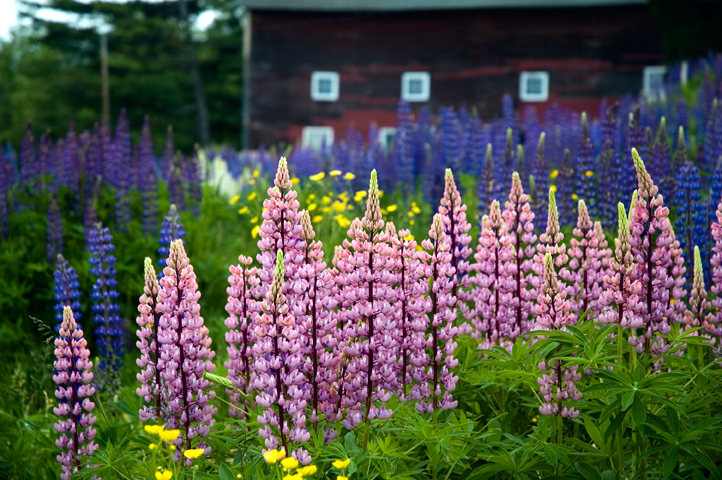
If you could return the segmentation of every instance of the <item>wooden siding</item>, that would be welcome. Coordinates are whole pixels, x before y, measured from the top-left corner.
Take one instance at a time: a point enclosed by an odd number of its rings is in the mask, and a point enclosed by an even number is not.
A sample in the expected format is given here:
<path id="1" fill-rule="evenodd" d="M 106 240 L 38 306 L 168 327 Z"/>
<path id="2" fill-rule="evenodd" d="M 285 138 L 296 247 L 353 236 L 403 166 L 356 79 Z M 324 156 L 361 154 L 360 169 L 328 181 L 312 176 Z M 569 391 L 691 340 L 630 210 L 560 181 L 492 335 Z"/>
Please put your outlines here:
<path id="1" fill-rule="evenodd" d="M 415 112 L 424 104 L 434 111 L 441 105 L 467 105 L 478 109 L 483 118 L 499 116 L 501 94 L 508 93 L 514 96 L 517 109 L 524 105 L 518 99 L 519 72 L 526 70 L 547 70 L 551 77 L 549 102 L 534 102 L 540 115 L 553 103 L 579 111 L 586 110 L 595 116 L 602 96 L 616 97 L 641 91 L 643 67 L 663 63 L 661 48 L 661 29 L 645 6 L 554 9 L 510 9 L 385 13 L 336 13 L 253 11 L 250 71 L 250 146 L 269 145 L 282 141 L 296 143 L 305 125 L 334 126 L 337 138 L 351 125 L 365 132 L 371 119 L 379 126 L 393 126 L 400 93 L 401 74 L 406 71 L 427 71 L 431 73 L 431 98 L 429 102 L 411 104 Z M 340 95 L 338 102 L 315 102 L 310 99 L 310 76 L 316 70 L 338 71 L 340 75 Z"/>

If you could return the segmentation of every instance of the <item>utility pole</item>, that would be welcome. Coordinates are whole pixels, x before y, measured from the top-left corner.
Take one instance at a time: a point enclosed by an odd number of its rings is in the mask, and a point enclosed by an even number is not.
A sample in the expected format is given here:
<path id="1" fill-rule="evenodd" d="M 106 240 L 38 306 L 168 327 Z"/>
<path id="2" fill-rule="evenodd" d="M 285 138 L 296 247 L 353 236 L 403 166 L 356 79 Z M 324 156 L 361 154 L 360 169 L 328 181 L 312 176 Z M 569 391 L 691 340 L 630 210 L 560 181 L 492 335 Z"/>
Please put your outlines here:
<path id="1" fill-rule="evenodd" d="M 110 121 L 110 103 L 109 80 L 108 53 L 108 44 L 107 33 L 100 33 L 100 49 L 101 71 L 102 93 L 102 119 L 109 123 Z"/>

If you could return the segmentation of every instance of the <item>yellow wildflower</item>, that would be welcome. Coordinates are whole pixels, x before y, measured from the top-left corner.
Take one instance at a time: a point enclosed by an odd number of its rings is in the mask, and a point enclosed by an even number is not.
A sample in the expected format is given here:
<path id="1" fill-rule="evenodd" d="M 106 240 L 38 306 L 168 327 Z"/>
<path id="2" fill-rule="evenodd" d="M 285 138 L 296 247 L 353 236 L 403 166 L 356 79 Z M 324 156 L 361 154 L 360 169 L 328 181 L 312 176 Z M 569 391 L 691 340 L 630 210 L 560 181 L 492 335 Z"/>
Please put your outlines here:
<path id="1" fill-rule="evenodd" d="M 577 194 L 572 194 L 571 196 L 573 200 L 578 200 L 578 198 L 579 198 Z"/>
<path id="2" fill-rule="evenodd" d="M 295 458 L 291 457 L 286 457 L 288 458 L 284 458 L 281 462 L 283 469 L 287 470 L 291 470 L 295 468 L 299 465 L 299 463 Z"/>
<path id="3" fill-rule="evenodd" d="M 413 211 L 409 211 L 407 214 L 410 218 L 414 216 L 414 212 Z"/>
<path id="4" fill-rule="evenodd" d="M 350 204 L 349 204 L 346 206 L 347 210 L 353 210 L 354 208 L 354 206 Z"/>
<path id="5" fill-rule="evenodd" d="M 273 464 L 284 458 L 286 453 L 285 450 L 281 450 L 273 449 L 275 450 L 268 451 L 263 453 L 263 457 L 268 464 Z"/>
<path id="6" fill-rule="evenodd" d="M 312 218 L 312 222 L 314 223 L 318 223 L 322 221 L 323 220 L 323 216 L 321 215 L 316 215 Z"/>
<path id="7" fill-rule="evenodd" d="M 164 425 L 144 425 L 144 430 L 148 433 L 153 435 L 157 435 L 161 433 L 164 429 Z"/>
<path id="8" fill-rule="evenodd" d="M 308 195 L 307 200 L 308 201 L 310 202 L 311 201 L 316 197 L 316 194 L 314 193 L 312 193 Z"/>
<path id="9" fill-rule="evenodd" d="M 348 477 L 340 475 L 339 474 L 336 478 L 336 480 L 348 480 Z"/>
<path id="10" fill-rule="evenodd" d="M 415 221 L 414 220 L 410 220 L 409 223 L 409 224 L 413 226 L 415 223 Z"/>
<path id="11" fill-rule="evenodd" d="M 594 172 L 589 170 L 588 170 L 585 172 L 585 176 L 590 177 L 594 176 Z"/>
<path id="12" fill-rule="evenodd" d="M 406 241 L 410 241 L 414 239 L 414 236 L 411 234 L 408 235 L 408 236 L 403 239 Z"/>
<path id="13" fill-rule="evenodd" d="M 311 203 L 307 208 L 308 211 L 312 211 L 316 209 L 317 208 L 317 204 L 315 203 Z"/>
<path id="14" fill-rule="evenodd" d="M 247 198 L 248 201 L 252 201 L 257 197 L 257 193 L 255 192 L 253 192 L 249 194 Z"/>
<path id="15" fill-rule="evenodd" d="M 254 170 L 252 175 L 253 175 L 254 179 L 255 178 L 259 177 L 260 173 L 258 170 Z"/>
<path id="16" fill-rule="evenodd" d="M 252 238 L 254 238 L 255 239 L 257 237 L 260 230 L 260 225 L 255 225 L 251 231 Z"/>
<path id="17" fill-rule="evenodd" d="M 300 181 L 300 179 L 296 177 L 292 177 L 291 180 L 292 185 L 295 185 L 299 183 Z"/>
<path id="18" fill-rule="evenodd" d="M 197 449 L 193 449 L 185 450 L 183 453 L 186 458 L 191 459 L 195 459 L 199 457 L 204 453 L 204 449 L 202 448 L 195 448 Z"/>
<path id="19" fill-rule="evenodd" d="M 350 224 L 351 223 L 349 219 L 342 215 L 337 215 L 335 218 L 340 226 L 343 228 L 347 228 Z"/>
<path id="20" fill-rule="evenodd" d="M 345 209 L 345 204 L 339 201 L 335 201 L 333 204 L 333 209 L 339 212 L 344 211 Z"/>
<path id="21" fill-rule="evenodd" d="M 386 209 L 382 208 L 381 207 L 380 212 L 383 215 L 385 215 L 389 212 Z"/>
<path id="22" fill-rule="evenodd" d="M 340 460 L 336 460 L 332 463 L 333 467 L 334 467 L 340 470 L 347 468 L 350 463 L 351 459 L 342 460 L 338 459 Z"/>
<path id="23" fill-rule="evenodd" d="M 287 475 L 283 477 L 283 480 L 302 480 L 303 477 L 301 475 L 297 474 L 293 474 L 291 475 Z"/>
<path id="24" fill-rule="evenodd" d="M 150 451 L 155 449 L 157 445 L 154 443 L 150 443 L 148 447 Z"/>
<path id="25" fill-rule="evenodd" d="M 555 193 L 557 192 L 557 188 L 556 185 L 552 185 L 551 187 L 550 185 L 550 189 L 554 191 Z"/>
<path id="26" fill-rule="evenodd" d="M 421 245 L 417 245 L 416 248 L 417 251 L 422 251 L 423 249 Z"/>
<path id="27" fill-rule="evenodd" d="M 158 480 L 169 480 L 172 478 L 173 474 L 171 470 L 166 470 L 162 472 L 155 472 L 155 478 Z"/>
<path id="28" fill-rule="evenodd" d="M 334 177 L 337 176 L 341 175 L 343 173 L 339 170 L 335 169 L 336 170 L 331 170 L 329 173 L 329 175 Z"/>
<path id="29" fill-rule="evenodd" d="M 229 203 L 232 205 L 236 203 L 240 200 L 240 195 L 235 195 L 230 199 Z"/>
<path id="30" fill-rule="evenodd" d="M 238 214 L 242 214 L 241 215 L 245 214 L 249 212 L 249 209 L 246 205 L 238 210 Z"/>
<path id="31" fill-rule="evenodd" d="M 250 179 L 249 181 L 249 185 L 255 185 L 256 181 L 255 179 Z"/>
<path id="32" fill-rule="evenodd" d="M 314 465 L 307 465 L 309 466 L 302 467 L 297 470 L 297 474 L 303 477 L 315 474 L 317 471 L 317 467 Z"/>
<path id="33" fill-rule="evenodd" d="M 552 171 L 549 176 L 552 180 L 553 179 L 557 177 L 559 173 L 559 171 L 560 170 L 556 169 Z"/>
<path id="34" fill-rule="evenodd" d="M 241 473 L 237 474 L 236 477 L 237 479 L 241 479 L 243 478 Z"/>
<path id="35" fill-rule="evenodd" d="M 387 208 L 387 209 L 389 212 L 393 212 L 397 210 L 397 205 L 393 204 L 395 205 L 389 205 Z"/>
<path id="36" fill-rule="evenodd" d="M 362 191 L 358 191 L 355 193 L 355 197 L 363 198 L 364 197 L 367 195 L 367 192 L 363 190 Z"/>
<path id="37" fill-rule="evenodd" d="M 251 220 L 251 224 L 252 223 L 254 224 L 258 222 L 259 218 L 258 216 L 254 216 Z"/>
<path id="38" fill-rule="evenodd" d="M 338 195 L 339 197 L 340 198 L 345 201 L 348 201 L 348 193 L 345 191 L 344 191 Z"/>
<path id="39" fill-rule="evenodd" d="M 345 179 L 351 181 L 349 180 L 353 180 L 355 177 L 355 175 L 353 173 L 349 172 L 347 172 L 344 176 Z"/>
<path id="40" fill-rule="evenodd" d="M 326 204 L 331 202 L 331 200 L 330 196 L 326 195 L 327 196 L 323 196 L 321 200 L 322 203 Z"/>
<path id="41" fill-rule="evenodd" d="M 165 430 L 159 433 L 159 436 L 165 441 L 170 443 L 176 440 L 180 434 L 180 430 L 176 429 L 174 430 Z"/>
<path id="42" fill-rule="evenodd" d="M 417 214 L 421 213 L 421 209 L 417 206 L 416 207 L 415 201 L 413 205 L 412 203 L 412 209 L 413 213 Z"/>
<path id="43" fill-rule="evenodd" d="M 174 445 L 170 445 L 169 447 L 171 451 L 175 451 L 176 450 L 176 446 Z"/>
<path id="44" fill-rule="evenodd" d="M 324 207 L 323 210 L 326 214 L 327 213 L 331 212 L 332 208 L 333 207 L 328 206 L 326 207 Z"/>
<path id="45" fill-rule="evenodd" d="M 309 176 L 310 180 L 314 181 L 318 181 L 322 180 L 325 176 L 325 173 L 323 172 L 319 172 L 319 173 Z"/>
<path id="46" fill-rule="evenodd" d="M 379 198 L 383 197 L 384 192 L 383 190 L 379 190 L 378 192 Z"/>

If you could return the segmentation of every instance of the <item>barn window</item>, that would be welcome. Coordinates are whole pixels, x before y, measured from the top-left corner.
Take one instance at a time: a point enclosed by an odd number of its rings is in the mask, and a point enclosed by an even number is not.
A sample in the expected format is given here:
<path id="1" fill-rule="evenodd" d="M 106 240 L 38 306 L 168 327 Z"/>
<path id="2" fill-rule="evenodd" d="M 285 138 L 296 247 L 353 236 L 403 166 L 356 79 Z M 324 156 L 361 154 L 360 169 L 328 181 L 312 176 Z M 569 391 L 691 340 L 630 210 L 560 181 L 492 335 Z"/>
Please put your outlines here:
<path id="1" fill-rule="evenodd" d="M 378 140 L 381 145 L 386 149 L 390 148 L 393 145 L 396 133 L 396 127 L 381 127 L 378 131 Z"/>
<path id="2" fill-rule="evenodd" d="M 666 66 L 648 66 L 644 68 L 643 87 L 644 94 L 648 96 L 654 96 L 663 86 L 664 78 L 667 72 Z"/>
<path id="3" fill-rule="evenodd" d="M 339 74 L 336 72 L 322 71 L 312 72 L 311 81 L 311 99 L 317 101 L 337 101 L 339 96 Z"/>
<path id="4" fill-rule="evenodd" d="M 317 150 L 332 146 L 334 139 L 334 130 L 332 127 L 318 126 L 308 126 L 303 128 L 302 135 L 302 147 Z"/>
<path id="5" fill-rule="evenodd" d="M 520 77 L 519 97 L 522 101 L 533 102 L 540 102 L 548 100 L 549 92 L 549 73 L 544 71 L 536 71 L 534 72 L 521 72 Z"/>
<path id="6" fill-rule="evenodd" d="M 401 99 L 413 102 L 424 102 L 429 100 L 430 96 L 430 74 L 427 72 L 406 72 L 402 74 L 401 87 Z"/>

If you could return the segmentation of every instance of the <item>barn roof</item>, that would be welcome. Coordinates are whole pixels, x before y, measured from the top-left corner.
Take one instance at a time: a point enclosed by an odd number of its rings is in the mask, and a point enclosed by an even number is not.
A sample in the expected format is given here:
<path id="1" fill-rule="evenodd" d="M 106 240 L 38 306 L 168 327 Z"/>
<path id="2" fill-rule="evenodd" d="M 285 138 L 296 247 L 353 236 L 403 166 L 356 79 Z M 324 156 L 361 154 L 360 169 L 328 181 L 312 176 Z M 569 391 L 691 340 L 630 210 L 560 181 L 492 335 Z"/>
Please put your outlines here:
<path id="1" fill-rule="evenodd" d="M 491 8 L 535 8 L 558 7 L 579 7 L 637 5 L 648 3 L 646 0 L 238 0 L 238 4 L 251 9 L 268 10 L 309 11 L 394 11 Z"/>

